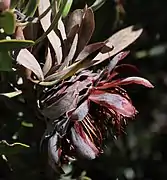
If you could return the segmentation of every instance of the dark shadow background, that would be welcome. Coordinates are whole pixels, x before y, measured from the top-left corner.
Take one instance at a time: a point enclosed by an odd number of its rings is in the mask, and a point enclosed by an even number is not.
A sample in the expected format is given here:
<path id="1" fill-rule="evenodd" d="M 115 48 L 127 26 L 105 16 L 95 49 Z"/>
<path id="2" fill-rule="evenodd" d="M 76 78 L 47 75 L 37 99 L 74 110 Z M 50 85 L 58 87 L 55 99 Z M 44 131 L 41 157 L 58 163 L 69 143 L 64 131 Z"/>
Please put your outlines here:
<path id="1" fill-rule="evenodd" d="M 105 4 L 95 13 L 96 23 L 96 29 L 92 41 L 104 40 L 116 31 L 126 26 L 135 24 L 142 26 L 144 31 L 141 37 L 130 47 L 131 53 L 125 61 L 137 66 L 143 76 L 152 82 L 156 88 L 149 90 L 139 86 L 127 89 L 135 105 L 139 112 L 136 119 L 131 121 L 126 129 L 126 134 L 122 134 L 118 140 L 114 142 L 110 139 L 107 143 L 107 147 L 104 154 L 99 158 L 93 161 L 78 162 L 76 166 L 74 164 L 74 176 L 80 175 L 83 170 L 87 171 L 87 176 L 94 180 L 126 180 L 167 180 L 167 90 L 167 33 L 166 29 L 167 21 L 167 1 L 163 0 L 126 0 L 122 1 L 125 12 L 116 19 L 116 8 L 120 8 L 114 0 L 107 0 Z M 19 155 L 9 156 L 9 166 L 0 158 L 0 179 L 30 179 L 47 179 L 40 170 L 41 163 L 37 148 L 35 144 L 36 129 L 21 126 L 22 120 L 33 123 L 33 118 L 21 104 L 14 100 L 9 101 L 1 97 L 0 100 L 0 139 L 5 139 L 10 143 L 14 134 L 18 135 L 18 141 L 25 143 L 30 144 L 32 148 L 21 153 Z M 82 0 L 75 0 L 73 8 L 83 8 L 86 1 Z M 7 84 L 4 79 L 1 79 L 0 91 L 8 88 Z M 91 0 L 86 2 L 91 5 Z M 24 112 L 23 116 L 18 112 Z"/>

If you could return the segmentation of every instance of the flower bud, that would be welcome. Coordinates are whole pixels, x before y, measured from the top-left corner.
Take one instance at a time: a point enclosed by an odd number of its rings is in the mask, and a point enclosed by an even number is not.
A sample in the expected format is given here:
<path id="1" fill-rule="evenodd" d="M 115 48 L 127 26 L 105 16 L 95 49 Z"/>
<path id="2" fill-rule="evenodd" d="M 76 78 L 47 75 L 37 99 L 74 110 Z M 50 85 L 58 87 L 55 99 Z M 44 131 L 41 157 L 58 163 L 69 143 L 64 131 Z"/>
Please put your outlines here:
<path id="1" fill-rule="evenodd" d="M 0 0 L 0 11 L 3 11 L 10 8 L 10 0 Z"/>

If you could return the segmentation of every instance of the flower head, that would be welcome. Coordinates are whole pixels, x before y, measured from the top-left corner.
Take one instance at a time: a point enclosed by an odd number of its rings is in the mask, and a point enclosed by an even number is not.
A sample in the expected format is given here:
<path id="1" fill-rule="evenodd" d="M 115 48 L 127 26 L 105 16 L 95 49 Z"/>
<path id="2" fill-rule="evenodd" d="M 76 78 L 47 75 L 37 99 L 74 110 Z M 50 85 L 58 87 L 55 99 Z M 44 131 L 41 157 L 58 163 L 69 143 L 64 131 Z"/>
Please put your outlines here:
<path id="1" fill-rule="evenodd" d="M 94 159 L 103 152 L 104 141 L 109 135 L 114 136 L 118 135 L 122 131 L 128 120 L 134 118 L 137 112 L 131 100 L 123 86 L 134 83 L 143 85 L 147 87 L 153 87 L 150 82 L 143 78 L 135 77 L 120 78 L 120 71 L 121 67 L 127 68 L 134 71 L 135 68 L 129 65 L 117 65 L 117 63 L 127 56 L 128 52 L 120 52 L 138 38 L 142 31 L 141 29 L 133 30 L 133 26 L 123 29 L 112 36 L 104 42 L 88 44 L 94 30 L 95 25 L 93 12 L 91 8 L 86 8 L 83 10 L 75 10 L 69 17 L 64 25 L 61 19 L 59 19 L 57 33 L 52 31 L 47 35 L 52 48 L 48 45 L 46 49 L 47 57 L 42 69 L 41 66 L 32 54 L 28 50 L 22 49 L 17 56 L 17 62 L 28 69 L 27 78 L 32 81 L 35 85 L 38 85 L 37 100 L 39 103 L 38 109 L 45 118 L 47 126 L 46 130 L 42 139 L 48 139 L 48 148 L 49 162 L 54 169 L 56 164 L 59 168 L 63 164 L 75 159 L 80 158 Z M 106 68 L 94 71 L 90 68 L 100 63 L 115 55 Z M 52 15 L 48 15 L 41 19 L 42 26 L 45 32 L 49 27 L 49 23 Z M 39 15 L 46 11 L 42 4 L 39 4 Z"/>
<path id="2" fill-rule="evenodd" d="M 109 65 L 98 73 L 94 73 L 91 71 L 84 71 L 67 81 L 65 81 L 56 89 L 49 91 L 50 97 L 47 93 L 46 99 L 43 100 L 43 106 L 42 113 L 50 120 L 48 128 L 52 122 L 52 130 L 50 134 L 47 134 L 50 131 L 46 131 L 45 137 L 49 136 L 49 143 L 48 150 L 55 163 L 61 165 L 68 162 L 72 159 L 82 158 L 93 159 L 103 152 L 104 142 L 108 135 L 117 136 L 123 129 L 126 124 L 127 120 L 135 117 L 137 111 L 133 105 L 130 98 L 127 93 L 122 87 L 129 84 L 140 84 L 150 88 L 154 87 L 149 81 L 140 77 L 135 77 L 119 78 L 119 74 L 118 71 L 121 65 L 116 66 L 117 62 L 123 58 L 129 53 L 125 52 L 121 52 L 112 59 Z M 128 70 L 134 68 L 130 65 Z"/>

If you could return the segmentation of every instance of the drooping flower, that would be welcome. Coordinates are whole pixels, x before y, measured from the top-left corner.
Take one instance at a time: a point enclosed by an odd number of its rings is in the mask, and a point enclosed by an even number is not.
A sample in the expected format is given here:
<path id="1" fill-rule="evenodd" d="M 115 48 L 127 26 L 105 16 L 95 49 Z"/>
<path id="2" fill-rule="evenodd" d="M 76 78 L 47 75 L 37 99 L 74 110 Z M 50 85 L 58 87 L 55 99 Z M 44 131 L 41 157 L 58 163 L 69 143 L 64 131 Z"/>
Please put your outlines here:
<path id="1" fill-rule="evenodd" d="M 72 159 L 82 158 L 93 159 L 103 153 L 104 141 L 109 135 L 116 136 L 122 131 L 128 119 L 134 118 L 137 112 L 131 101 L 131 100 L 127 93 L 123 88 L 124 85 L 133 84 L 140 84 L 150 88 L 154 87 L 149 81 L 140 77 L 116 78 L 120 75 L 118 71 L 120 66 L 116 66 L 116 63 L 126 56 L 128 52 L 121 52 L 111 60 L 111 63 L 104 69 L 99 72 L 101 73 L 94 73 L 91 71 L 84 71 L 72 78 L 68 81 L 64 81 L 57 89 L 53 89 L 49 92 L 50 96 L 43 100 L 43 106 L 42 111 L 45 116 L 52 122 L 48 124 L 48 131 L 46 131 L 45 137 L 49 137 L 49 143 L 48 150 L 52 159 L 54 159 L 55 164 L 61 165 L 68 162 Z M 131 65 L 128 70 L 133 68 Z M 52 127 L 52 130 L 49 128 Z"/>
<path id="2" fill-rule="evenodd" d="M 119 70 L 122 65 L 117 66 L 117 63 L 125 57 L 129 53 L 125 52 L 120 52 L 138 38 L 142 31 L 141 29 L 134 31 L 132 26 L 122 30 L 112 36 L 104 42 L 88 44 L 94 30 L 94 17 L 92 9 L 85 7 L 85 10 L 75 10 L 69 17 L 65 26 L 60 18 L 58 24 L 57 35 L 53 30 L 48 36 L 49 41 L 52 48 L 48 45 L 46 49 L 47 57 L 42 69 L 41 65 L 28 50 L 22 49 L 17 56 L 17 62 L 28 69 L 27 78 L 32 81 L 39 91 L 36 91 L 38 104 L 38 109 L 46 120 L 47 127 L 42 140 L 48 139 L 48 150 L 49 162 L 54 169 L 56 166 L 60 167 L 64 164 L 78 158 L 94 159 L 103 152 L 104 140 L 110 135 L 114 136 L 120 133 L 128 120 L 133 118 L 137 112 L 123 86 L 134 83 L 143 85 L 147 87 L 153 87 L 150 82 L 143 78 L 135 77 L 120 78 Z M 106 68 L 94 72 L 91 67 L 100 63 L 115 55 Z M 47 23 L 51 21 L 51 13 L 40 20 L 45 32 L 51 25 Z M 39 14 L 41 14 L 46 10 L 41 3 L 45 1 L 40 1 L 39 8 Z M 123 65 L 129 70 L 134 70 L 134 67 Z"/>

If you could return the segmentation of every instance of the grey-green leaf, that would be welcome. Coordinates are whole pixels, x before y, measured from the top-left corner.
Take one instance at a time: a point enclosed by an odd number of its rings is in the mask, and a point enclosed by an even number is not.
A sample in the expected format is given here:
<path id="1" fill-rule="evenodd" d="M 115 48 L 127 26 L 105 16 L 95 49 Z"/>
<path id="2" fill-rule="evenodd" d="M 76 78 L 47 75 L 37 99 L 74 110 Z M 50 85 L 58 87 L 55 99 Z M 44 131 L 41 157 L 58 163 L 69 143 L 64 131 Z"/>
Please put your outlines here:
<path id="1" fill-rule="evenodd" d="M 143 30 L 141 29 L 134 30 L 134 26 L 129 26 L 119 31 L 113 35 L 107 40 L 105 45 L 110 49 L 112 49 L 107 52 L 103 52 L 104 49 L 102 47 L 102 51 L 99 53 L 97 55 L 93 60 L 94 61 L 94 65 L 96 65 L 113 56 L 127 47 L 135 41 L 141 34 Z M 104 48 L 106 48 L 105 46 Z"/>
<path id="2" fill-rule="evenodd" d="M 17 62 L 23 66 L 30 70 L 37 76 L 40 81 L 43 81 L 44 79 L 43 73 L 41 68 L 39 64 L 33 55 L 26 49 L 22 49 L 19 53 L 17 57 Z"/>

